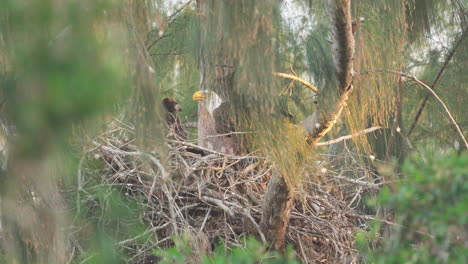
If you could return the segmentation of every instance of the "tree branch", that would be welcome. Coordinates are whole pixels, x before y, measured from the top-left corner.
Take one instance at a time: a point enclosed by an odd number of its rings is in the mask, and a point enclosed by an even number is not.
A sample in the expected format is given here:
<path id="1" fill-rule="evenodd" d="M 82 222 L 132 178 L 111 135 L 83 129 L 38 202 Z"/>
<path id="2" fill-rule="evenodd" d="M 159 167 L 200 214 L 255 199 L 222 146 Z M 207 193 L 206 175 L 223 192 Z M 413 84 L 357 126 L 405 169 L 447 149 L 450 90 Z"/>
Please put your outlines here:
<path id="1" fill-rule="evenodd" d="M 468 143 L 462 132 L 460 128 L 453 117 L 448 108 L 439 96 L 435 93 L 433 89 L 432 89 L 427 85 L 422 82 L 414 76 L 413 77 L 412 79 L 422 87 L 425 88 L 430 91 L 431 95 L 432 93 L 436 99 L 441 103 L 445 110 L 448 115 L 455 126 L 460 136 L 465 144 L 465 146 L 468 150 Z"/>
<path id="2" fill-rule="evenodd" d="M 335 74 L 338 81 L 338 98 L 334 97 L 335 92 L 330 91 L 327 96 L 320 98 L 317 105 L 316 120 L 312 120 L 313 130 L 309 131 L 310 137 L 308 141 L 311 145 L 315 145 L 318 141 L 330 131 L 339 119 L 348 99 L 349 95 L 352 90 L 353 66 L 355 44 L 354 35 L 352 31 L 351 0 L 328 0 L 328 11 L 331 17 L 332 25 L 332 48 L 333 62 Z"/>
<path id="3" fill-rule="evenodd" d="M 453 47 L 451 51 L 446 58 L 444 63 L 431 86 L 433 90 L 441 78 L 448 64 L 451 60 L 457 48 L 459 47 L 463 40 L 466 36 L 468 31 L 468 27 L 466 28 L 465 28 L 462 34 L 458 40 Z M 417 123 L 418 122 L 424 108 L 430 96 L 430 93 L 427 93 L 427 94 L 423 100 L 417 112 L 413 122 L 411 125 L 407 136 L 409 137 L 413 131 Z"/>
<path id="4" fill-rule="evenodd" d="M 290 79 L 294 81 L 297 81 L 301 83 L 312 90 L 316 93 L 318 94 L 319 92 L 318 88 L 315 86 L 306 81 L 299 77 L 295 75 L 291 74 L 275 72 L 274 71 L 273 75 L 281 77 L 288 79 Z"/>
<path id="5" fill-rule="evenodd" d="M 325 146 L 333 144 L 358 136 L 372 132 L 384 128 L 381 126 L 377 126 L 369 128 L 356 132 L 352 134 L 340 137 L 336 139 L 331 140 L 324 142 L 320 142 L 315 145 L 316 146 Z"/>
<path id="6" fill-rule="evenodd" d="M 173 34 L 171 33 L 167 33 L 169 34 L 165 34 L 153 41 L 154 42 L 147 47 L 147 51 L 148 51 L 159 41 L 165 38 L 170 36 L 171 35 Z"/>
<path id="7" fill-rule="evenodd" d="M 168 19 L 169 23 L 173 23 L 172 22 L 171 20 L 184 9 L 190 5 L 193 0 L 190 0 L 188 1 L 184 4 L 172 14 L 168 17 Z"/>
<path id="8" fill-rule="evenodd" d="M 420 86 L 428 90 L 441 104 L 445 110 L 455 127 L 456 127 L 457 131 L 465 144 L 465 145 L 468 150 L 468 143 L 462 132 L 460 128 L 456 122 L 448 108 L 442 100 L 434 91 L 434 90 L 423 82 L 413 75 L 401 72 L 382 69 L 374 69 L 376 70 L 371 70 L 361 74 L 359 75 L 363 75 L 371 73 L 389 73 L 399 75 L 405 77 L 414 81 Z"/>

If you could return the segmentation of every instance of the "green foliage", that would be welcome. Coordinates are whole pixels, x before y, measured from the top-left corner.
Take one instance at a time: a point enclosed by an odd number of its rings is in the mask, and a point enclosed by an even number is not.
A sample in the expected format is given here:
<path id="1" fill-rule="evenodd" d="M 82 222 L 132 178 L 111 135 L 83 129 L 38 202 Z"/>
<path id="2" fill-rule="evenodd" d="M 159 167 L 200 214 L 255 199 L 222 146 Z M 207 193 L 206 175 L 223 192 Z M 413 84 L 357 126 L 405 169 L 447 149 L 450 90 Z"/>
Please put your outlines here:
<path id="1" fill-rule="evenodd" d="M 182 264 L 187 263 L 188 258 L 193 254 L 193 252 L 189 245 L 189 241 L 187 239 L 174 237 L 173 242 L 174 240 L 174 246 L 164 249 L 154 249 L 152 253 L 162 259 L 158 263 L 165 264 Z"/>
<path id="2" fill-rule="evenodd" d="M 160 34 L 153 34 L 147 44 L 147 47 L 154 63 L 156 71 L 160 80 L 159 86 L 164 97 L 173 97 L 182 105 L 183 111 L 181 115 L 184 120 L 194 121 L 197 117 L 197 102 L 192 100 L 192 94 L 199 89 L 199 72 L 197 63 L 198 49 L 198 35 L 197 37 L 198 18 L 195 10 L 189 7 L 187 7 L 168 21 L 165 28 L 154 29 L 155 33 L 160 29 Z"/>
<path id="3" fill-rule="evenodd" d="M 80 209 L 75 218 L 75 225 L 85 227 L 78 236 L 81 237 L 80 241 L 83 251 L 77 256 L 77 260 L 83 261 L 83 263 L 123 263 L 127 257 L 125 252 L 119 249 L 118 242 L 128 239 L 132 239 L 133 244 L 142 244 L 149 240 L 151 235 L 150 233 L 145 233 L 145 226 L 142 221 L 143 209 L 120 190 L 120 188 L 111 187 L 94 183 L 89 183 L 89 188 L 86 188 L 82 191 L 80 203 Z"/>
<path id="4" fill-rule="evenodd" d="M 247 238 L 245 242 L 244 246 L 231 249 L 227 249 L 223 244 L 218 245 L 212 254 L 203 256 L 201 263 L 206 264 L 248 264 L 253 263 L 276 264 L 299 264 L 299 261 L 295 258 L 294 251 L 288 247 L 284 255 L 277 252 L 268 252 L 266 246 L 253 238 Z M 188 241 L 181 239 L 175 239 L 175 246 L 162 250 L 155 250 L 154 254 L 162 258 L 159 263 L 166 264 L 181 264 L 186 263 L 192 253 Z"/>
<path id="5" fill-rule="evenodd" d="M 66 218 L 64 212 L 72 212 L 63 208 L 57 186 L 61 186 L 71 175 L 75 180 L 77 160 L 72 158 L 72 146 L 70 140 L 74 128 L 95 129 L 90 120 L 94 121 L 119 106 L 128 93 L 129 71 L 123 56 L 122 31 L 110 23 L 110 13 L 119 5 L 110 0 L 86 1 L 69 0 L 60 2 L 48 0 L 17 1 L 0 0 L 0 86 L 2 99 L 7 107 L 3 117 L 14 125 L 16 137 L 10 141 L 12 149 L 8 171 L 2 179 L 1 189 L 2 211 L 2 239 L 8 237 L 2 247 L 7 262 L 15 259 L 21 263 L 64 263 L 69 245 L 68 234 L 62 235 L 70 226 L 70 219 Z M 87 263 L 94 259 L 94 263 L 116 263 L 120 256 L 116 251 L 117 231 L 130 235 L 137 233 L 128 228 L 129 208 L 119 208 L 125 205 L 117 194 L 109 190 L 87 202 L 106 203 L 101 216 L 78 221 L 84 215 L 77 215 L 75 224 L 85 237 L 80 242 L 86 251 L 77 253 L 77 258 L 92 256 Z M 8 201 L 12 204 L 9 209 L 3 201 Z M 100 219 L 94 223 L 86 221 Z"/>
<path id="6" fill-rule="evenodd" d="M 367 241 L 376 241 L 382 223 L 375 222 L 370 232 L 357 234 L 357 240 L 366 259 L 369 263 L 465 263 L 468 259 L 468 253 L 464 245 L 467 239 L 465 229 L 468 222 L 468 217 L 466 213 L 468 209 L 468 155 L 464 152 L 461 156 L 456 153 L 445 153 L 428 149 L 421 154 L 416 154 L 405 160 L 402 170 L 406 178 L 402 179 L 393 187 L 382 189 L 377 199 L 371 203 L 375 206 L 380 206 L 394 213 L 394 224 L 388 234 L 381 238 L 381 245 L 378 249 L 373 251 L 367 248 Z"/>
<path id="7" fill-rule="evenodd" d="M 325 84 L 326 85 L 334 86 L 334 75 L 333 62 L 330 43 L 326 40 L 329 33 L 329 28 L 327 24 L 318 24 L 311 33 L 306 44 L 308 64 L 310 68 L 309 72 L 310 71 L 313 75 L 315 83 L 318 87 L 324 88 Z"/>
<path id="8" fill-rule="evenodd" d="M 467 38 L 468 34 L 465 29 L 465 33 L 459 32 L 442 33 L 447 40 L 445 47 L 435 47 L 428 49 L 422 57 L 414 58 L 410 63 L 414 69 L 420 69 L 420 78 L 430 85 L 447 106 L 462 130 L 466 128 L 468 124 L 465 114 L 467 110 L 464 100 L 468 91 L 468 76 L 463 72 L 464 67 L 468 62 L 468 46 Z M 429 141 L 437 142 L 441 147 L 452 147 L 455 141 L 460 141 L 453 124 L 448 123 L 449 118 L 443 106 L 430 95 L 428 103 L 425 107 L 420 119 L 411 136 L 412 141 L 421 144 L 425 144 Z M 405 89 L 406 104 L 409 105 L 408 112 L 403 118 L 405 123 L 412 124 L 415 116 L 421 104 L 421 99 L 430 93 L 426 89 L 422 89 L 414 84 Z M 443 68 L 443 72 L 435 86 L 431 84 L 437 79 L 437 77 Z M 453 51 L 454 53 L 450 60 L 447 61 L 449 54 Z"/>
<path id="9" fill-rule="evenodd" d="M 106 173 L 105 170 L 106 166 L 102 160 L 87 159 L 83 163 L 83 178 L 88 179 L 81 185 L 81 190 L 73 189 L 68 195 L 72 200 L 77 202 L 69 205 L 74 213 L 73 225 L 82 227 L 76 235 L 79 239 L 82 250 L 77 254 L 76 259 L 77 263 L 129 263 L 128 259 L 132 257 L 130 253 L 132 247 L 144 244 L 151 240 L 154 234 L 147 231 L 147 226 L 144 222 L 144 205 L 138 202 L 141 198 L 138 193 L 134 192 L 118 183 L 113 184 L 106 182 L 102 182 L 101 176 Z M 128 243 L 118 244 L 122 241 L 128 241 Z M 121 246 L 127 246 L 128 251 Z"/>
<path id="10" fill-rule="evenodd" d="M 71 124 L 82 121 L 110 109 L 112 105 L 123 99 L 123 89 L 126 85 L 124 64 L 120 57 L 115 55 L 116 48 L 108 43 L 113 40 L 100 35 L 95 23 L 103 23 L 102 12 L 111 7 L 111 2 L 102 0 L 92 4 L 87 1 L 68 1 L 62 5 L 56 5 L 51 1 L 6 1 L 6 22 L 4 38 L 9 70 L 4 76 L 11 80 L 2 88 L 8 102 L 8 111 L 15 124 L 18 131 L 23 137 L 22 144 L 23 152 L 31 154 L 40 153 L 42 146 L 48 143 L 46 139 L 53 136 L 60 140 L 70 132 Z"/>

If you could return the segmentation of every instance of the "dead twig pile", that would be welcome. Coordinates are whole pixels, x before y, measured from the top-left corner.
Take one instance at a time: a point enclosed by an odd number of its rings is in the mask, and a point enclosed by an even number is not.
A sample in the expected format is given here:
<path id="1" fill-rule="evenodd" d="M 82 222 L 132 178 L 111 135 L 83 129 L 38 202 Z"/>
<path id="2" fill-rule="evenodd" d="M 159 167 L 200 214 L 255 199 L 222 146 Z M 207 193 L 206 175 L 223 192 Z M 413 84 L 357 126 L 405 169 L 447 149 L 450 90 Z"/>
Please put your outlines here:
<path id="1" fill-rule="evenodd" d="M 81 160 L 78 176 L 78 184 L 79 200 L 87 200 L 82 197 L 91 194 L 85 190 L 91 187 L 90 182 L 116 187 L 129 199 L 140 204 L 144 211 L 140 218 L 147 227 L 146 231 L 138 236 L 120 241 L 119 245 L 133 256 L 132 263 L 152 263 L 155 259 L 151 254 L 151 249 L 172 247 L 174 237 L 186 237 L 193 252 L 191 261 L 198 262 L 201 254 L 210 252 L 220 242 L 227 248 L 243 246 L 243 237 L 254 236 L 259 240 L 264 241 L 264 237 L 259 227 L 262 211 L 262 199 L 274 165 L 262 157 L 254 155 L 238 156 L 227 155 L 186 142 L 167 139 L 168 152 L 143 152 L 129 139 L 133 136 L 131 127 L 121 127 L 103 135 L 94 141 Z M 365 217 L 361 217 L 351 206 L 364 190 L 376 187 L 374 183 L 364 184 L 363 180 L 353 181 L 343 176 L 334 176 L 328 182 L 310 180 L 316 178 L 312 174 L 321 168 L 316 168 L 303 177 L 306 182 L 298 193 L 287 236 L 287 242 L 293 245 L 299 257 L 306 263 L 326 262 L 331 263 L 350 263 L 357 262 L 353 246 L 356 227 L 364 221 Z M 98 159 L 106 166 L 91 167 L 92 162 L 86 162 Z M 332 184 L 343 177 L 342 185 Z M 356 190 L 355 195 L 349 194 L 350 190 Z"/>

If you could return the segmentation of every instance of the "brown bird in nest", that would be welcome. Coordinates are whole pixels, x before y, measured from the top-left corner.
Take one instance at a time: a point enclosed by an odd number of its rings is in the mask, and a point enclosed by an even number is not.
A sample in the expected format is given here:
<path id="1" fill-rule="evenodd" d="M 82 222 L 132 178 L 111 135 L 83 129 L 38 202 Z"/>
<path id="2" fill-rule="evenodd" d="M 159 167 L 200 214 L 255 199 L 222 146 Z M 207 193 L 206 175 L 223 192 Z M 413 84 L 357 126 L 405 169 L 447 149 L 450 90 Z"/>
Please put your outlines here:
<path id="1" fill-rule="evenodd" d="M 166 121 L 170 130 L 176 139 L 180 139 L 185 140 L 187 137 L 187 132 L 181 121 L 180 117 L 178 113 L 182 111 L 182 108 L 174 98 L 169 97 L 164 99 L 162 103 L 164 107 L 167 111 L 166 117 Z"/>

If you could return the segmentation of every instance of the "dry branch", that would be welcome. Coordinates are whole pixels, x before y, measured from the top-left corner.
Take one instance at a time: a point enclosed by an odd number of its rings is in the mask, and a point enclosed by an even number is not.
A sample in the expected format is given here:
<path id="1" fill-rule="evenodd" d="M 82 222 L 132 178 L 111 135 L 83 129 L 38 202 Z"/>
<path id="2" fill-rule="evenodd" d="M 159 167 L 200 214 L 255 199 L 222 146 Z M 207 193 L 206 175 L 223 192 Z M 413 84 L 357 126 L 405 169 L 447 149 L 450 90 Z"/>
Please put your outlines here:
<path id="1" fill-rule="evenodd" d="M 336 139 L 331 140 L 324 142 L 320 142 L 315 145 L 317 146 L 325 146 L 333 144 L 338 143 L 344 140 L 351 139 L 351 138 L 370 133 L 379 129 L 384 128 L 380 126 L 375 126 L 377 127 L 373 127 L 365 129 L 361 131 L 356 132 L 350 135 L 343 136 Z"/>
<path id="2" fill-rule="evenodd" d="M 301 83 L 312 90 L 316 93 L 318 94 L 319 92 L 318 88 L 312 84 L 295 75 L 291 74 L 275 72 L 273 74 L 277 76 L 293 80 L 293 81 L 297 81 Z"/>

